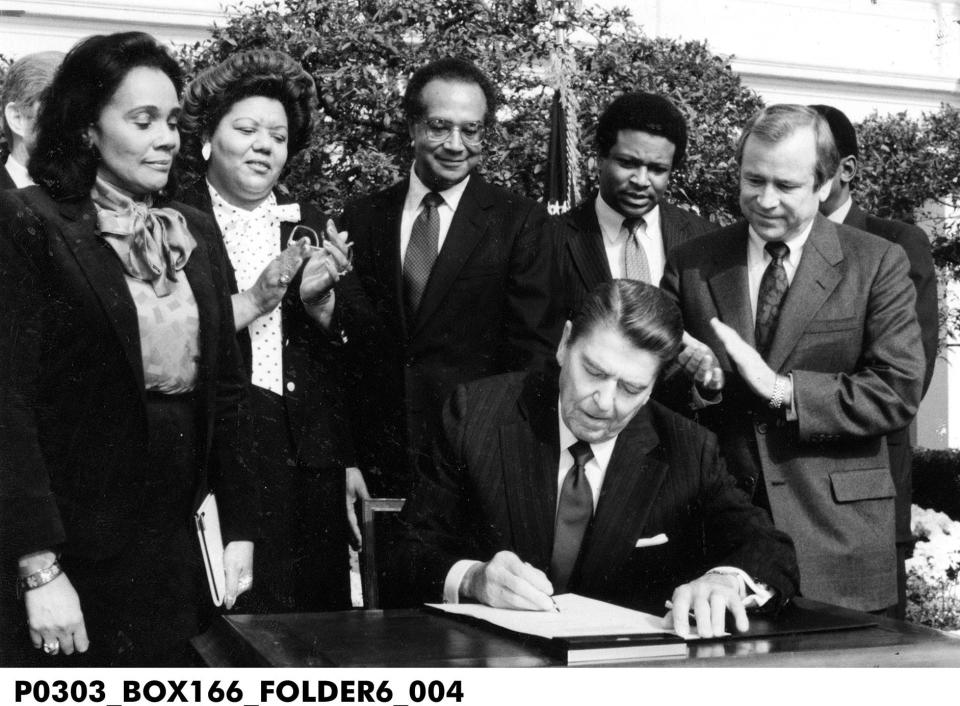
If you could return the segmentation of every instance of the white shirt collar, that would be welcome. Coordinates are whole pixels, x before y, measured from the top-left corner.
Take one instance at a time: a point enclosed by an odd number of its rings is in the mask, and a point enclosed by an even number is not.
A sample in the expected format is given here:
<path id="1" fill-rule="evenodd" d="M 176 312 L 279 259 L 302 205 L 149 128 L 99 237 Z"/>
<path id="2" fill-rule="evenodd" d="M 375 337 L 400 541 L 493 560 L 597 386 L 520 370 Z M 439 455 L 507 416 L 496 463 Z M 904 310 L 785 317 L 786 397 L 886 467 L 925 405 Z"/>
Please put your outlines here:
<path id="1" fill-rule="evenodd" d="M 433 190 L 427 187 L 420 179 L 416 173 L 414 165 L 411 165 L 409 185 L 405 201 L 405 209 L 415 210 L 419 208 L 424 196 Z M 442 191 L 438 192 L 444 200 L 444 204 L 455 212 L 470 179 L 470 174 L 465 179 Z"/>
<path id="2" fill-rule="evenodd" d="M 14 158 L 12 154 L 8 154 L 5 164 L 6 171 L 17 188 L 24 188 L 35 183 L 30 177 L 28 173 L 27 168 Z"/>
<path id="3" fill-rule="evenodd" d="M 590 445 L 595 460 L 600 468 L 601 472 L 605 473 L 614 449 L 618 436 L 614 437 L 605 441 Z M 578 441 L 577 437 L 573 433 L 566 424 L 563 419 L 559 400 L 558 403 L 558 416 L 560 447 L 561 451 L 565 450 Z"/>
<path id="4" fill-rule="evenodd" d="M 803 248 L 811 232 L 816 217 L 814 217 L 803 231 L 785 243 L 789 246 L 790 251 L 787 259 L 792 264 L 794 268 L 798 265 Z M 748 253 L 752 259 L 758 259 L 762 261 L 773 259 L 765 250 L 766 241 L 759 236 L 751 225 L 748 229 Z"/>
<path id="5" fill-rule="evenodd" d="M 595 209 L 602 234 L 608 245 L 615 245 L 621 240 L 623 223 L 626 218 L 610 206 L 598 192 L 595 202 Z M 660 222 L 659 203 L 643 216 L 649 232 L 651 227 L 655 227 L 658 235 Z"/>
<path id="6" fill-rule="evenodd" d="M 852 198 L 849 194 L 846 200 L 842 205 L 840 205 L 837 209 L 827 216 L 828 219 L 835 223 L 842 224 L 848 215 L 853 205 Z"/>

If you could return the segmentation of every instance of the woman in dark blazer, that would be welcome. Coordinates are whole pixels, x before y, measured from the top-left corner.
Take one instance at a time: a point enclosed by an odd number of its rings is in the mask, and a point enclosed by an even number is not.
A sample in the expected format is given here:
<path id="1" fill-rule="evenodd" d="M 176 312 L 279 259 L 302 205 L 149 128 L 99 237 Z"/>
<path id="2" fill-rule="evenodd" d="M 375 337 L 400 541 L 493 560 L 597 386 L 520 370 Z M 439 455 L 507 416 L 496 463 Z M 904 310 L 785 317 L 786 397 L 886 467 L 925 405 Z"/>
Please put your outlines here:
<path id="1" fill-rule="evenodd" d="M 179 142 L 177 127 L 181 81 L 179 65 L 147 34 L 126 33 L 85 38 L 68 53 L 47 94 L 38 119 L 38 139 L 29 170 L 38 186 L 0 194 L 0 545 L 3 559 L 3 587 L 0 602 L 0 664 L 54 666 L 170 666 L 191 664 L 189 643 L 212 605 L 191 515 L 209 488 L 216 491 L 224 537 L 227 608 L 251 581 L 257 492 L 243 459 L 242 444 L 246 438 L 245 382 L 234 336 L 228 286 L 217 254 L 214 227 L 208 216 L 169 199 L 164 191 Z"/>
<path id="2" fill-rule="evenodd" d="M 325 333 L 333 303 L 332 285 L 340 268 L 323 247 L 324 237 L 339 238 L 326 216 L 310 204 L 293 202 L 276 191 L 278 180 L 288 160 L 308 143 L 317 100 L 313 80 L 295 60 L 281 52 L 262 49 L 237 53 L 200 74 L 185 90 L 181 120 L 185 160 L 206 177 L 185 199 L 216 218 L 233 299 L 236 328 L 251 381 L 251 405 L 255 427 L 256 461 L 262 499 L 262 539 L 255 563 L 256 586 L 240 607 L 253 612 L 308 611 L 351 608 L 346 493 L 366 495 L 359 472 L 354 467 L 335 393 L 336 341 Z"/>

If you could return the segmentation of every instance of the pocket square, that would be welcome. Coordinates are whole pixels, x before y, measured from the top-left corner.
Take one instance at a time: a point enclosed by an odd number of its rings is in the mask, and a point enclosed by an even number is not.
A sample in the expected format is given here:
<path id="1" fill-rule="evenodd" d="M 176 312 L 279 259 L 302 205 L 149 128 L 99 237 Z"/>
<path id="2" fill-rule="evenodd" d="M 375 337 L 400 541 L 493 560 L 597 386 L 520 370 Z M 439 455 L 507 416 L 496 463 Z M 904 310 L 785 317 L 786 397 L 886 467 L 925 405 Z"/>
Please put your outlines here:
<path id="1" fill-rule="evenodd" d="M 641 548 L 655 546 L 664 544 L 668 542 L 667 534 L 661 533 L 660 534 L 647 538 L 640 538 L 636 540 L 635 548 Z"/>

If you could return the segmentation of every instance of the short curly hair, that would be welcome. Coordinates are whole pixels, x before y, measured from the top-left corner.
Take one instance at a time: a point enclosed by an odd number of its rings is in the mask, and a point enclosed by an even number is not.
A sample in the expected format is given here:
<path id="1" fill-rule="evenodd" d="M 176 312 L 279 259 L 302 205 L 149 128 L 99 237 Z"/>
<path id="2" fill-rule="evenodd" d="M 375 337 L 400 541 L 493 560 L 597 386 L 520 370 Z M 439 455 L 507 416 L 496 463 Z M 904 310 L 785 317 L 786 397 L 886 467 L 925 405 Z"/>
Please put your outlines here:
<path id="1" fill-rule="evenodd" d="M 182 138 L 182 155 L 198 165 L 205 164 L 199 156 L 203 141 L 211 136 L 222 119 L 235 103 L 248 97 L 259 96 L 277 100 L 283 105 L 289 125 L 288 160 L 307 145 L 311 137 L 318 100 L 314 80 L 295 59 L 283 52 L 267 49 L 253 49 L 233 54 L 219 64 L 203 71 L 190 83 L 184 93 L 179 124 Z"/>

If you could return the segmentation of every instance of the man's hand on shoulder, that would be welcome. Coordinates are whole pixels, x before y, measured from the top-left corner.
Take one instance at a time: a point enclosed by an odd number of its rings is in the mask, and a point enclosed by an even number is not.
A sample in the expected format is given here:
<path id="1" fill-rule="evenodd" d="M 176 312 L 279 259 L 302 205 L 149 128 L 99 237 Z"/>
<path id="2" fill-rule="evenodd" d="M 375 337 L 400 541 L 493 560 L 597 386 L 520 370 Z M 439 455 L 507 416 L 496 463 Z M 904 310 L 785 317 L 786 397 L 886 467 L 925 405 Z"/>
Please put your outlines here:
<path id="1" fill-rule="evenodd" d="M 493 607 L 527 610 L 550 611 L 556 609 L 552 599 L 553 588 L 547 576 L 540 570 L 523 561 L 514 553 L 507 551 L 500 551 L 488 562 L 475 564 L 466 573 L 461 584 L 460 593 L 462 597 L 469 598 Z"/>
<path id="2" fill-rule="evenodd" d="M 697 632 L 701 637 L 714 637 L 724 633 L 725 618 L 728 610 L 734 617 L 737 630 L 741 632 L 748 630 L 749 623 L 740 593 L 740 585 L 736 577 L 728 574 L 708 573 L 695 580 L 676 588 L 671 599 L 672 606 L 667 619 L 676 633 L 684 637 L 690 634 L 689 615 L 691 609 L 696 620 Z"/>

